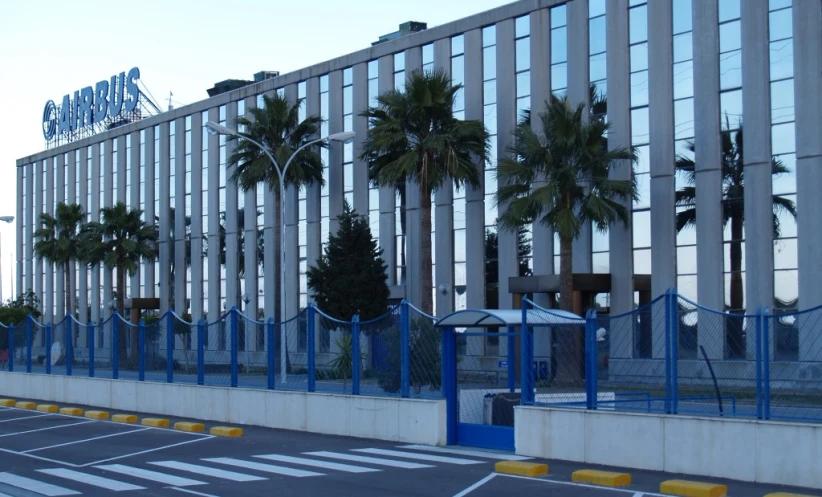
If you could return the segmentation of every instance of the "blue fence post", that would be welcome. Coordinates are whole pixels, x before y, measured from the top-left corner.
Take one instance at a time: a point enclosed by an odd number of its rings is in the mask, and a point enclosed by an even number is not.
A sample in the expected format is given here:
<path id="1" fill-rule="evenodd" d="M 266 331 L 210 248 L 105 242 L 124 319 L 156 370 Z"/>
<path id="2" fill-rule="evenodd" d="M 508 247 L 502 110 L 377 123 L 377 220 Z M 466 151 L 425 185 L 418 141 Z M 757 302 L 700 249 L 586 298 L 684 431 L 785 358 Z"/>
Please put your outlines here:
<path id="1" fill-rule="evenodd" d="M 763 419 L 763 407 L 762 374 L 762 322 L 764 315 L 761 307 L 757 307 L 755 321 L 755 364 L 756 386 L 756 410 L 758 419 Z"/>
<path id="2" fill-rule="evenodd" d="M 113 379 L 118 379 L 119 375 L 119 315 L 117 311 L 115 311 L 112 316 L 112 365 L 113 374 L 112 375 Z"/>
<path id="3" fill-rule="evenodd" d="M 9 332 L 8 341 L 8 371 L 13 373 L 14 369 L 14 339 L 15 327 L 13 323 L 9 325 L 8 332 Z"/>
<path id="4" fill-rule="evenodd" d="M 51 323 L 47 323 L 45 329 L 46 338 L 45 363 L 46 374 L 51 374 L 51 353 L 52 331 L 52 327 Z"/>
<path id="5" fill-rule="evenodd" d="M 275 366 L 275 330 L 273 317 L 270 316 L 266 324 L 267 342 L 268 345 L 267 350 L 267 374 L 268 378 L 267 385 L 268 389 L 275 389 Z"/>
<path id="6" fill-rule="evenodd" d="M 72 320 L 70 314 L 66 316 L 66 331 L 65 335 L 66 343 L 65 357 L 66 363 L 66 376 L 72 376 L 73 350 L 73 343 Z"/>
<path id="7" fill-rule="evenodd" d="M 514 326 L 509 326 L 507 330 L 508 333 L 507 342 L 508 351 L 507 356 L 507 386 L 510 393 L 514 393 L 516 389 L 516 363 L 515 359 L 516 347 L 516 331 Z"/>
<path id="8" fill-rule="evenodd" d="M 352 395 L 360 395 L 360 371 L 361 367 L 360 340 L 360 324 L 359 315 L 355 315 L 352 319 L 352 389 Z"/>
<path id="9" fill-rule="evenodd" d="M 88 355 L 89 365 L 89 377 L 94 377 L 95 373 L 94 369 L 95 365 L 95 342 L 94 338 L 95 334 L 95 322 L 90 322 L 88 326 L 88 347 L 89 351 Z M 30 346 L 29 348 L 29 363 L 30 361 Z"/>
<path id="10" fill-rule="evenodd" d="M 671 410 L 673 414 L 678 414 L 678 391 L 679 337 L 679 323 L 678 300 L 678 289 L 674 288 L 671 292 L 671 300 L 669 318 L 670 318 L 671 340 L 671 346 L 670 350 L 672 355 L 671 364 L 671 386 L 672 392 Z"/>
<path id="11" fill-rule="evenodd" d="M 533 385 L 531 379 L 531 373 L 533 366 L 533 352 L 529 346 L 529 335 L 527 315 L 528 305 L 528 300 L 524 298 L 522 301 L 521 314 L 520 340 L 521 392 L 521 405 L 529 404 L 533 402 L 532 396 L 533 390 Z"/>
<path id="12" fill-rule="evenodd" d="M 235 305 L 230 310 L 230 344 L 231 348 L 230 353 L 231 366 L 230 375 L 230 383 L 231 387 L 238 387 L 238 326 L 237 317 L 238 311 Z"/>
<path id="13" fill-rule="evenodd" d="M 443 376 L 442 380 L 443 388 L 446 399 L 446 416 L 447 428 L 446 433 L 448 445 L 453 445 L 457 443 L 457 427 L 458 423 L 457 398 L 457 364 L 456 335 L 453 327 L 446 327 L 442 335 L 442 352 Z"/>
<path id="14" fill-rule="evenodd" d="M 667 414 L 671 414 L 672 387 L 671 360 L 672 362 L 671 343 L 671 329 L 670 325 L 671 297 L 671 289 L 666 289 L 664 296 L 664 335 L 665 345 L 664 349 L 665 353 L 665 390 L 664 409 Z"/>
<path id="15" fill-rule="evenodd" d="M 763 413 L 764 419 L 770 419 L 770 365 L 771 361 L 770 352 L 770 321 L 767 308 L 763 309 L 762 330 L 763 380 Z"/>
<path id="16" fill-rule="evenodd" d="M 401 369 L 401 397 L 410 397 L 410 314 L 409 304 L 404 298 L 401 303 L 401 318 L 400 341 Z"/>
<path id="17" fill-rule="evenodd" d="M 145 381 L 145 324 L 144 319 L 140 319 L 138 325 L 138 349 L 137 353 L 138 359 L 138 381 Z"/>
<path id="18" fill-rule="evenodd" d="M 197 325 L 197 353 L 198 375 L 197 381 L 198 385 L 204 385 L 204 364 L 205 360 L 204 358 L 205 346 L 204 342 L 205 338 L 205 324 L 204 319 L 200 318 Z"/>
<path id="19" fill-rule="evenodd" d="M 26 372 L 31 374 L 32 368 L 32 347 L 33 343 L 32 334 L 32 323 L 33 319 L 31 315 L 27 315 L 26 320 Z"/>
<path id="20" fill-rule="evenodd" d="M 167 361 L 167 383 L 173 383 L 174 357 L 174 318 L 173 307 L 167 311 L 166 318 L 166 335 Z"/>
<path id="21" fill-rule="evenodd" d="M 307 309 L 307 339 L 308 371 L 308 391 L 313 393 L 316 389 L 316 368 L 315 347 L 316 343 L 315 336 L 315 308 L 313 303 L 310 303 Z"/>
<path id="22" fill-rule="evenodd" d="M 593 410 L 597 408 L 597 373 L 598 369 L 597 360 L 597 344 L 596 340 L 597 324 L 596 310 L 589 310 L 586 314 L 585 340 L 586 346 L 586 403 L 587 409 Z"/>

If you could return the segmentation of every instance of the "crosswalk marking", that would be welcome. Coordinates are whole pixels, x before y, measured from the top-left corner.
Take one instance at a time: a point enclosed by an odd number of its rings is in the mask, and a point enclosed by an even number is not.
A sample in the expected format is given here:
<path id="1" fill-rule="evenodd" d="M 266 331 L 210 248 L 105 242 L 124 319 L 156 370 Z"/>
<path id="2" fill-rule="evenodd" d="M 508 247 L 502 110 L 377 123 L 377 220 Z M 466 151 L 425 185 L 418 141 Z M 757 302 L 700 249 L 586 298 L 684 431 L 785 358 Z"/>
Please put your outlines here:
<path id="1" fill-rule="evenodd" d="M 0 482 L 8 485 L 40 494 L 49 497 L 55 497 L 71 495 L 80 495 L 80 492 L 71 490 L 32 479 L 4 472 L 0 474 Z"/>
<path id="2" fill-rule="evenodd" d="M 482 461 L 478 461 L 461 458 L 448 457 L 425 454 L 407 452 L 391 450 L 371 448 L 364 449 L 352 449 L 356 452 L 360 452 L 386 456 L 410 459 L 444 463 L 449 464 L 463 465 L 482 464 Z"/>
<path id="3" fill-rule="evenodd" d="M 481 451 L 477 450 L 461 449 L 421 445 L 405 445 L 397 447 L 400 448 L 440 453 L 451 454 L 500 460 L 519 461 L 531 460 L 533 458 L 515 455 Z"/>
<path id="4" fill-rule="evenodd" d="M 301 477 L 323 476 L 323 474 L 315 472 L 285 467 L 260 463 L 230 458 L 220 457 L 222 458 L 209 458 L 203 459 L 204 461 L 244 468 L 259 471 L 288 476 Z"/>
<path id="5" fill-rule="evenodd" d="M 41 469 L 36 471 L 66 479 L 102 488 L 113 491 L 119 491 L 142 490 L 146 488 L 130 484 L 97 476 L 68 469 L 62 468 L 57 468 L 53 469 Z"/>
<path id="6" fill-rule="evenodd" d="M 191 464 L 174 461 L 161 461 L 159 462 L 150 462 L 149 464 L 185 471 L 211 476 L 228 480 L 241 482 L 267 480 L 267 478 L 218 469 L 205 466 Z"/>
<path id="7" fill-rule="evenodd" d="M 153 471 L 117 464 L 110 465 L 99 465 L 94 467 L 101 469 L 139 478 L 150 480 L 156 482 L 174 486 L 182 486 L 203 485 L 207 483 L 203 482 Z"/>
<path id="8" fill-rule="evenodd" d="M 354 473 L 376 472 L 381 470 L 377 469 L 343 464 L 325 461 L 321 461 L 303 458 L 274 454 L 267 455 L 260 455 L 255 457 L 282 462 L 297 464 Z"/>
<path id="9" fill-rule="evenodd" d="M 407 469 L 415 469 L 430 468 L 434 466 L 424 464 L 371 457 L 343 453 L 339 453 L 323 451 L 309 452 L 303 454 L 307 455 L 359 462 L 370 464 Z"/>

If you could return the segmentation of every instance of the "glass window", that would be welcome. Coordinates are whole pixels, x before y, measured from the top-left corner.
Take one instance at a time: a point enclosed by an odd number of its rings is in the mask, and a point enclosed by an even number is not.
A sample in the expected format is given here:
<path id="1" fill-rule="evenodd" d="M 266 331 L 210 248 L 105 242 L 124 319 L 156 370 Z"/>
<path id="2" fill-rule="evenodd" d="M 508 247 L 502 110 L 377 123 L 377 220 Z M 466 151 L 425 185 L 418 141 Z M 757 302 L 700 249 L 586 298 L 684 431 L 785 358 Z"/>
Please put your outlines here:
<path id="1" fill-rule="evenodd" d="M 522 97 L 530 95 L 530 85 L 531 75 L 530 70 L 522 73 L 517 74 L 517 97 Z"/>
<path id="2" fill-rule="evenodd" d="M 650 211 L 645 211 L 633 212 L 633 244 L 634 248 L 644 248 L 652 246 L 651 245 Z"/>
<path id="3" fill-rule="evenodd" d="M 792 37 L 792 9 L 784 9 L 769 13 L 769 24 L 770 40 L 778 40 L 790 38 Z"/>
<path id="4" fill-rule="evenodd" d="M 394 72 L 405 70 L 405 52 L 400 52 L 395 54 L 394 55 Z"/>
<path id="5" fill-rule="evenodd" d="M 607 73 L 606 55 L 604 53 L 598 55 L 590 56 L 589 63 L 589 77 L 590 81 L 594 82 L 606 79 Z"/>
<path id="6" fill-rule="evenodd" d="M 719 22 L 723 22 L 741 18 L 740 17 L 740 0 L 718 0 Z"/>
<path id="7" fill-rule="evenodd" d="M 632 144 L 648 143 L 649 137 L 649 112 L 647 107 L 631 110 Z"/>
<path id="8" fill-rule="evenodd" d="M 772 127 L 772 155 L 778 155 L 792 153 L 796 150 L 795 145 L 795 140 L 794 123 L 779 124 Z"/>
<path id="9" fill-rule="evenodd" d="M 692 30 L 692 5 L 691 0 L 673 0 L 673 33 L 674 35 Z"/>
<path id="10" fill-rule="evenodd" d="M 530 68 L 530 37 L 529 37 L 516 40 L 516 72 L 524 71 Z"/>
<path id="11" fill-rule="evenodd" d="M 451 55 L 454 56 L 464 54 L 464 35 L 460 34 L 451 38 Z"/>
<path id="12" fill-rule="evenodd" d="M 629 19 L 630 33 L 629 40 L 630 44 L 647 41 L 647 5 L 634 8 L 631 8 L 629 12 L 630 16 Z"/>
<path id="13" fill-rule="evenodd" d="M 789 78 L 793 77 L 793 39 L 770 42 L 770 74 L 771 80 Z"/>
<path id="14" fill-rule="evenodd" d="M 496 92 L 496 80 L 492 79 L 483 83 L 483 101 L 485 105 L 492 104 L 496 102 L 497 93 Z"/>
<path id="15" fill-rule="evenodd" d="M 796 160 L 794 154 L 787 154 L 775 157 L 775 160 L 779 161 L 789 172 L 773 176 L 773 195 L 782 195 L 796 193 L 796 177 L 795 173 L 796 169 Z"/>
<path id="16" fill-rule="evenodd" d="M 606 20 L 605 16 L 601 16 L 589 21 L 589 54 L 596 54 L 606 51 Z"/>
<path id="17" fill-rule="evenodd" d="M 631 72 L 635 72 L 648 69 L 648 43 L 641 43 L 630 47 Z"/>
<path id="18" fill-rule="evenodd" d="M 793 80 L 789 79 L 771 83 L 771 120 L 773 124 L 789 122 L 794 120 L 794 89 Z"/>
<path id="19" fill-rule="evenodd" d="M 567 63 L 560 63 L 552 66 L 551 77 L 551 83 L 552 91 L 560 90 L 566 88 L 567 88 Z"/>
<path id="20" fill-rule="evenodd" d="M 378 62 L 377 60 L 373 60 L 368 62 L 368 79 L 373 79 L 378 77 Z"/>
<path id="21" fill-rule="evenodd" d="M 634 209 L 650 208 L 650 173 L 635 174 L 638 191 L 638 198 L 633 202 Z"/>
<path id="22" fill-rule="evenodd" d="M 683 34 L 678 35 L 673 38 L 673 62 L 675 63 L 693 59 L 692 33 L 688 32 Z"/>
<path id="23" fill-rule="evenodd" d="M 741 57 L 741 49 L 730 53 L 720 55 L 720 88 L 723 90 L 735 88 L 740 88 L 742 84 Z M 792 60 L 790 63 L 792 74 Z M 773 68 L 773 62 L 771 66 Z"/>
<path id="24" fill-rule="evenodd" d="M 648 105 L 648 70 L 632 74 L 631 75 L 631 107 L 639 107 Z"/>
<path id="25" fill-rule="evenodd" d="M 482 29 L 482 41 L 483 47 L 487 47 L 492 46 L 496 44 L 496 26 L 492 25 L 493 26 L 487 26 Z"/>
<path id="26" fill-rule="evenodd" d="M 567 20 L 566 3 L 558 6 L 551 8 L 550 14 L 551 20 L 551 28 L 555 28 L 559 27 L 566 26 Z"/>
<path id="27" fill-rule="evenodd" d="M 697 257 L 696 246 L 677 247 L 677 270 L 679 274 L 697 274 L 697 269 L 696 261 Z"/>
<path id="28" fill-rule="evenodd" d="M 595 17 L 604 15 L 606 12 L 606 0 L 589 0 L 588 9 L 588 13 L 590 19 Z"/>
<path id="29" fill-rule="evenodd" d="M 483 80 L 487 80 L 496 78 L 496 46 L 488 47 L 483 49 Z"/>
<path id="30" fill-rule="evenodd" d="M 353 86 L 347 86 L 343 88 L 343 114 L 351 114 L 353 111 Z"/>
<path id="31" fill-rule="evenodd" d="M 724 92 L 720 95 L 721 113 L 722 125 L 724 130 L 726 123 L 726 115 L 727 117 L 727 123 L 729 123 L 729 129 L 738 129 L 741 124 L 742 118 L 742 90 L 734 90 L 736 91 Z"/>
<path id="32" fill-rule="evenodd" d="M 530 32 L 530 16 L 526 15 L 515 19 L 515 35 L 517 39 L 522 37 L 529 36 Z"/>
<path id="33" fill-rule="evenodd" d="M 724 53 L 736 50 L 741 49 L 741 38 L 740 21 L 735 21 L 720 25 L 720 53 Z"/>
<path id="34" fill-rule="evenodd" d="M 686 61 L 674 65 L 673 70 L 674 78 L 674 98 L 677 99 L 692 97 L 693 95 L 693 61 Z"/>
<path id="35" fill-rule="evenodd" d="M 675 128 L 675 139 L 687 138 L 694 136 L 694 112 L 693 99 L 689 98 L 684 100 L 679 100 L 674 102 Z"/>
<path id="36" fill-rule="evenodd" d="M 566 27 L 555 29 L 551 31 L 551 63 L 554 64 L 568 61 L 567 60 L 567 36 Z"/>

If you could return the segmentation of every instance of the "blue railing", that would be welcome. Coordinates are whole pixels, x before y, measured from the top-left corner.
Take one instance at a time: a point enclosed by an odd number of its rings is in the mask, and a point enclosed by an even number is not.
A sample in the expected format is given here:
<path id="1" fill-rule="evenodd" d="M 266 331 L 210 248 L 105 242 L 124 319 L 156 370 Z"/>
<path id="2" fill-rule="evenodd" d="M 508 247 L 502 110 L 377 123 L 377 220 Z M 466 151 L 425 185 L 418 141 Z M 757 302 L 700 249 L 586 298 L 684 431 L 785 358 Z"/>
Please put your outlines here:
<path id="1" fill-rule="evenodd" d="M 15 372 L 24 364 L 26 372 L 203 385 L 330 392 L 364 395 L 415 397 L 441 397 L 439 337 L 434 340 L 434 349 L 425 341 L 433 339 L 424 332 L 433 329 L 433 318 L 404 301 L 377 318 L 360 322 L 358 315 L 347 321 L 330 316 L 312 305 L 282 323 L 269 319 L 255 319 L 233 308 L 213 322 L 187 320 L 172 310 L 132 324 L 116 312 L 103 321 L 83 323 L 68 315 L 57 323 L 42 323 L 30 316 L 17 326 L 0 324 L 0 334 L 8 338 L 0 341 L 0 370 Z"/>
<path id="2" fill-rule="evenodd" d="M 809 421 L 822 421 L 822 345 L 822 306 L 801 312 L 775 312 L 760 308 L 753 314 L 736 314 L 709 309 L 678 295 L 674 289 L 626 314 L 600 315 L 593 309 L 586 314 L 584 326 L 566 327 L 546 339 L 540 323 L 528 324 L 530 339 L 526 341 L 526 363 L 535 365 L 529 376 L 536 393 L 534 399 L 525 399 L 527 404 L 681 414 Z M 525 299 L 522 307 L 532 312 L 551 312 Z"/>

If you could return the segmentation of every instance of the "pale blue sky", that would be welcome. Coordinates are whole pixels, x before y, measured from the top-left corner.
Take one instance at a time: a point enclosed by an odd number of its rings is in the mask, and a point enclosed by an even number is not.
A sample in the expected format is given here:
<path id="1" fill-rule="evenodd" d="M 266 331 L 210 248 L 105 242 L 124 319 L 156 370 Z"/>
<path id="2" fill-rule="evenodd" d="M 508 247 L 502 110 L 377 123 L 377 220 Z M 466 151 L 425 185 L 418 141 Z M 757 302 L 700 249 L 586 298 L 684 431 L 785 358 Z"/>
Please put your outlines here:
<path id="1" fill-rule="evenodd" d="M 43 108 L 48 99 L 59 101 L 63 96 L 138 65 L 142 81 L 162 109 L 167 109 L 169 92 L 173 92 L 175 108 L 207 98 L 206 90 L 216 82 L 230 78 L 249 79 L 260 70 L 288 72 L 365 48 L 382 35 L 395 31 L 400 23 L 411 20 L 427 23 L 430 28 L 506 4 L 512 0 L 327 0 L 288 2 L 281 0 L 228 1 L 222 0 L 143 0 L 139 2 L 113 2 L 109 0 L 29 0 L 25 2 L 0 0 L 0 161 L 6 172 L 0 184 L 0 215 L 16 215 L 16 159 L 42 151 L 45 146 L 41 128 Z M 10 254 L 16 259 L 14 225 L 0 223 L 3 300 L 10 296 L 12 270 Z"/>

